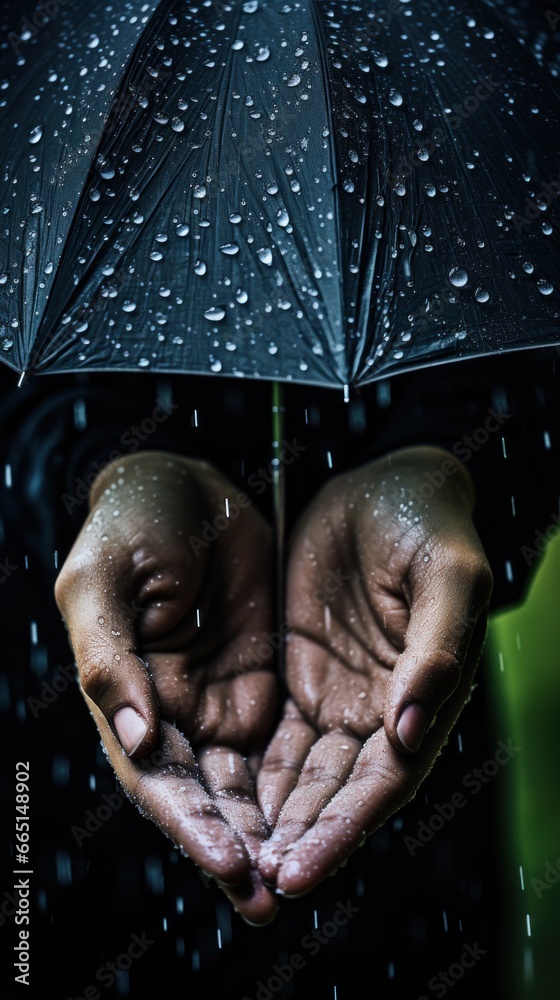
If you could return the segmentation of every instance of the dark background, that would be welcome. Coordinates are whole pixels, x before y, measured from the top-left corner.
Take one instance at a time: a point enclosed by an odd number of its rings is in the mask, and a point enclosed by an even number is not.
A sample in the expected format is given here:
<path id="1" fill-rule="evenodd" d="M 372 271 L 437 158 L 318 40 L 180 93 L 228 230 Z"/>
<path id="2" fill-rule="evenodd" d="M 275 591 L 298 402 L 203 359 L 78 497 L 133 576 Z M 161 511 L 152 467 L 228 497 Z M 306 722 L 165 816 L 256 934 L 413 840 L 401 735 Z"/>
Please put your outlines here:
<path id="1" fill-rule="evenodd" d="M 14 766 L 17 760 L 31 761 L 32 954 L 32 996 L 44 996 L 47 988 L 62 1000 L 83 996 L 87 986 L 97 987 L 101 996 L 150 996 L 177 983 L 184 996 L 268 1000 L 259 987 L 298 951 L 307 962 L 274 996 L 332 998 L 437 996 L 428 981 L 460 960 L 465 944 L 484 950 L 484 956 L 453 988 L 453 997 L 472 997 L 482 986 L 499 999 L 508 961 L 500 937 L 504 914 L 502 829 L 499 813 L 502 772 L 475 795 L 464 790 L 463 777 L 494 756 L 499 739 L 509 739 L 491 712 L 483 667 L 474 694 L 440 759 L 414 799 L 365 844 L 339 873 L 306 898 L 285 902 L 276 921 L 267 928 L 249 928 L 232 910 L 229 903 L 127 800 L 80 845 L 73 834 L 118 788 L 76 684 L 61 681 L 60 665 L 72 665 L 72 655 L 52 591 L 56 575 L 87 513 L 85 502 L 68 511 L 62 500 L 116 449 L 128 453 L 120 437 L 151 414 L 157 401 L 179 403 L 172 416 L 142 444 L 210 458 L 272 518 L 272 489 L 258 496 L 247 485 L 248 477 L 271 461 L 271 386 L 200 377 L 102 374 L 31 378 L 19 389 L 12 373 L 3 373 L 0 409 L 3 542 L 0 551 L 15 568 L 0 586 L 4 644 L 1 670 L 3 859 L 10 859 L 14 835 Z M 470 467 L 480 485 L 479 526 L 496 572 L 495 608 L 517 599 L 528 575 L 518 548 L 558 495 L 555 453 L 538 451 L 543 419 L 557 442 L 558 414 L 556 351 L 468 363 L 400 377 L 355 393 L 347 405 L 336 391 L 286 386 L 284 438 L 307 449 L 286 471 L 288 530 L 312 494 L 331 475 L 399 443 L 452 441 L 480 425 L 489 405 L 501 401 L 513 415 L 505 428 L 509 458 L 505 463 L 500 432 Z M 460 790 L 468 802 L 425 846 L 411 855 L 404 839 Z M 301 944 L 305 935 L 331 918 L 340 901 L 360 910 L 315 956 Z M 96 979 L 97 972 L 127 950 L 133 933 L 154 941 L 110 989 Z M 15 996 L 11 967 L 15 928 L 11 917 L 1 925 L 3 998 Z M 504 520 L 513 482 L 524 521 Z M 47 707 L 29 699 L 44 698 L 54 683 L 64 688 Z M 515 566 L 514 583 L 508 582 L 502 566 L 507 555 Z M 522 490 L 527 468 L 541 480 Z M 10 891 L 9 866 L 1 886 Z M 522 442 L 535 441 L 532 456 Z"/>

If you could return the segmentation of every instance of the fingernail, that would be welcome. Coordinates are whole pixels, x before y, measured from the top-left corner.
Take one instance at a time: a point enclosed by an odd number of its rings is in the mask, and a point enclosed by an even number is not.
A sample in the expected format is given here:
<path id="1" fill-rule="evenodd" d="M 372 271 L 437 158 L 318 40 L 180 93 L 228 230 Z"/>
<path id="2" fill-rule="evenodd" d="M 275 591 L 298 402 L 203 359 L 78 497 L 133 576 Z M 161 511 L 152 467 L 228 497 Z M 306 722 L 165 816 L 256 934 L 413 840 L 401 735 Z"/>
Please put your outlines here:
<path id="1" fill-rule="evenodd" d="M 113 717 L 113 723 L 119 740 L 125 751 L 129 756 L 135 751 L 142 741 L 147 730 L 147 725 L 138 713 L 130 706 L 124 706 L 116 711 Z"/>
<path id="2" fill-rule="evenodd" d="M 397 727 L 397 734 L 401 742 L 406 749 L 411 752 L 417 752 L 420 747 L 428 725 L 428 715 L 424 707 L 417 703 L 410 703 L 404 709 L 400 717 Z"/>

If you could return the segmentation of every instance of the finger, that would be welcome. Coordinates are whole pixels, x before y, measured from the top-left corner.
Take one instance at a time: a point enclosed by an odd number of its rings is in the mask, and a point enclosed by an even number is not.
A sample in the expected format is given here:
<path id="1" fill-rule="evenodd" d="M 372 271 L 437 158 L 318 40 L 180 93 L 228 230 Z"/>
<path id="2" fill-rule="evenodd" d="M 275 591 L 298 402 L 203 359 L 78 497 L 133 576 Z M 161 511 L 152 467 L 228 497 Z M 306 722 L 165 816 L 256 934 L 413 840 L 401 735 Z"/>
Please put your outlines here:
<path id="1" fill-rule="evenodd" d="M 159 736 L 159 724 L 157 700 L 146 663 L 134 651 L 136 644 L 134 613 L 125 611 L 118 597 L 119 586 L 106 580 L 97 560 L 84 559 L 73 563 L 73 568 L 62 573 L 58 578 L 55 593 L 58 605 L 64 617 L 77 666 L 82 691 L 100 709 L 125 752 L 134 759 L 144 757 L 156 748 Z"/>
<path id="2" fill-rule="evenodd" d="M 258 868 L 269 883 L 275 881 L 285 854 L 313 825 L 324 808 L 337 794 L 348 779 L 362 746 L 361 741 L 340 732 L 334 732 L 320 738 L 311 749 L 306 759 L 297 784 L 283 807 L 273 834 L 262 850 Z"/>
<path id="3" fill-rule="evenodd" d="M 198 759 L 206 787 L 230 826 L 241 838 L 252 861 L 256 864 L 262 844 L 270 834 L 270 830 L 256 801 L 254 781 L 247 765 L 241 754 L 226 747 L 216 747 L 212 746 L 200 751 Z"/>
<path id="4" fill-rule="evenodd" d="M 284 707 L 284 715 L 266 750 L 257 778 L 257 789 L 258 801 L 266 820 L 272 828 L 275 825 L 282 807 L 296 784 L 310 749 L 318 737 L 314 728 L 307 723 L 293 701 L 289 698 Z"/>
<path id="5" fill-rule="evenodd" d="M 248 876 L 240 885 L 233 887 L 218 883 L 236 911 L 240 913 L 245 922 L 253 926 L 263 926 L 271 923 L 278 911 L 279 907 L 277 899 L 273 892 L 265 885 L 261 876 L 256 869 L 251 868 Z"/>
<path id="6" fill-rule="evenodd" d="M 363 747 L 348 781 L 321 813 L 313 827 L 285 854 L 277 875 L 277 890 L 289 896 L 301 895 L 310 891 L 337 869 L 360 844 L 409 801 L 432 768 L 450 731 L 470 697 L 474 675 L 479 658 L 478 639 L 485 623 L 481 620 L 478 631 L 466 657 L 465 666 L 459 686 L 443 707 L 417 754 L 404 754 L 392 745 L 383 727 L 374 733 Z"/>
<path id="7" fill-rule="evenodd" d="M 440 546 L 431 558 L 430 566 L 421 574 L 414 570 L 411 575 L 412 603 L 404 650 L 397 660 L 388 683 L 384 713 L 385 732 L 395 748 L 407 752 L 416 752 L 438 712 L 460 682 L 464 662 L 480 619 L 486 617 L 492 586 L 491 574 L 486 560 L 475 547 L 464 545 L 450 549 Z"/>
<path id="8" fill-rule="evenodd" d="M 262 877 L 256 869 L 261 846 L 271 832 L 256 802 L 254 777 L 242 755 L 226 747 L 209 747 L 199 753 L 199 762 L 205 781 L 206 786 L 228 824 L 238 835 L 244 844 L 253 866 L 248 876 L 240 886 L 230 887 L 222 884 L 221 887 L 234 906 L 247 922 L 258 925 L 271 922 L 279 908 L 275 894 L 264 884 Z"/>
<path id="9" fill-rule="evenodd" d="M 240 837 L 231 829 L 202 783 L 202 776 L 191 747 L 183 735 L 169 723 L 161 722 L 162 736 L 156 750 L 142 761 L 132 761 L 122 750 L 103 714 L 95 703 L 86 696 L 86 700 L 95 720 L 112 765 L 124 791 L 144 816 L 152 821 L 172 840 L 185 856 L 192 858 L 193 862 L 221 882 L 233 885 L 242 883 L 249 876 L 250 860 Z"/>

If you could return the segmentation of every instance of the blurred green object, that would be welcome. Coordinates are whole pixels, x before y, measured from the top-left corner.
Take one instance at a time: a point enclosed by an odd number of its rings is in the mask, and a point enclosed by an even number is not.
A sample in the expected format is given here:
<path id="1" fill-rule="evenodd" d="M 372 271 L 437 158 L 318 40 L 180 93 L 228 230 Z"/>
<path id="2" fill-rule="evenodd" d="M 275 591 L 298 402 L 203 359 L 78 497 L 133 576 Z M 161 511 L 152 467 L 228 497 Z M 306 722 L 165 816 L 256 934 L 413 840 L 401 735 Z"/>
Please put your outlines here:
<path id="1" fill-rule="evenodd" d="M 560 995 L 559 955 L 560 929 L 560 757 L 556 741 L 560 728 L 560 533 L 550 538 L 545 554 L 535 561 L 529 588 L 523 603 L 491 617 L 482 668 L 487 671 L 492 713 L 505 739 L 511 738 L 520 749 L 502 776 L 495 844 L 503 875 L 503 898 L 502 959 L 504 995 L 514 1000 L 557 1000 Z"/>

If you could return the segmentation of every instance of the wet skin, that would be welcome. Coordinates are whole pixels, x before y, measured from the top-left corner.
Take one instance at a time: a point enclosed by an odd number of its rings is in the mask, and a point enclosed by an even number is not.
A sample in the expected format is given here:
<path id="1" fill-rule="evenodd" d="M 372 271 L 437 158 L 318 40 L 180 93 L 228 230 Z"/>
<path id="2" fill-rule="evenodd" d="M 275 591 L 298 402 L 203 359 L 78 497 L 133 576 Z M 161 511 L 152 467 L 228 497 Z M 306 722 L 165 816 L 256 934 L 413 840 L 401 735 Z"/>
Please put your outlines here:
<path id="1" fill-rule="evenodd" d="M 242 509 L 209 544 L 199 545 L 205 520 L 212 522 L 239 490 L 211 465 L 161 452 L 146 452 L 113 462 L 97 479 L 90 494 L 90 513 L 56 581 L 55 595 L 78 665 L 81 688 L 119 780 L 133 801 L 199 866 L 216 878 L 242 917 L 259 925 L 275 918 L 279 894 L 298 895 L 310 891 L 392 814 L 408 801 L 431 768 L 469 696 L 486 633 L 493 578 L 472 520 L 474 488 L 466 469 L 448 453 L 430 446 L 399 451 L 330 481 L 299 518 L 288 551 L 286 675 L 290 698 L 280 707 L 268 634 L 274 631 L 271 529 L 252 505 Z M 427 472 L 439 470 L 446 459 L 457 468 L 427 501 L 417 492 Z"/>

